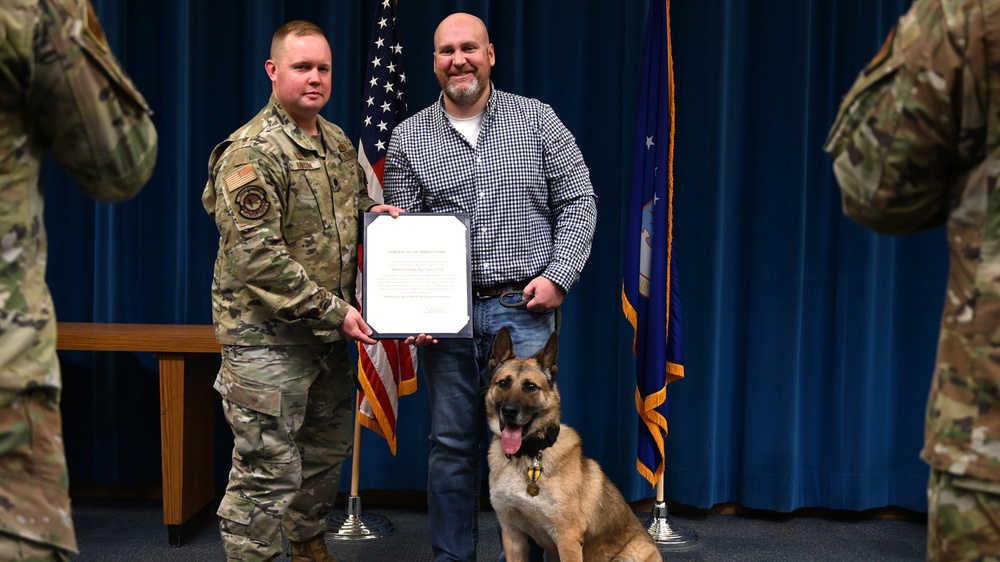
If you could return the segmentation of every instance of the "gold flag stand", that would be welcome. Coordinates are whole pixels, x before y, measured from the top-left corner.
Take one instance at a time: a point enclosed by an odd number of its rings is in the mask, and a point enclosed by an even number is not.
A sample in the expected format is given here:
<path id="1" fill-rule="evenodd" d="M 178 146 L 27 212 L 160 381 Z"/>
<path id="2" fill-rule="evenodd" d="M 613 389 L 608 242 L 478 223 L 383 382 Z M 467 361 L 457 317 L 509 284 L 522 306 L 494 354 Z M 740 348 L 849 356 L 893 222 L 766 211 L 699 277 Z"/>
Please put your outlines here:
<path id="1" fill-rule="evenodd" d="M 647 529 L 653 539 L 662 550 L 671 551 L 680 551 L 692 549 L 698 545 L 697 533 L 682 526 L 672 524 L 669 519 L 668 512 L 664 496 L 664 483 L 662 474 L 656 486 L 656 499 Z"/>
<path id="2" fill-rule="evenodd" d="M 393 525 L 389 519 L 381 515 L 361 513 L 361 500 L 359 494 L 360 455 L 361 443 L 361 425 L 358 421 L 356 414 L 352 466 L 352 478 L 350 495 L 347 501 L 346 511 L 340 514 L 331 514 L 328 519 L 329 526 L 328 537 L 338 540 L 368 540 L 381 538 L 390 535 L 394 529 Z"/>

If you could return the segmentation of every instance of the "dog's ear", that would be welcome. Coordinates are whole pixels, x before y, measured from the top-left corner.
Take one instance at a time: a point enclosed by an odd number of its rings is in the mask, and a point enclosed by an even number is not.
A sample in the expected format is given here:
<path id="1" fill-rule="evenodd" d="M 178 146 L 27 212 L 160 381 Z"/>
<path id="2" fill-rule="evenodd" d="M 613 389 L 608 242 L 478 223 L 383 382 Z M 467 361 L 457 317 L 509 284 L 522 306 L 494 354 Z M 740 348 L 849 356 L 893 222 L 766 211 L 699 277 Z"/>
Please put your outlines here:
<path id="1" fill-rule="evenodd" d="M 509 332 L 507 327 L 502 327 L 496 335 L 492 344 L 491 353 L 488 363 L 488 367 L 491 372 L 497 368 L 500 364 L 507 360 L 514 358 L 513 347 Z"/>
<path id="2" fill-rule="evenodd" d="M 554 383 L 558 369 L 557 363 L 558 351 L 558 335 L 553 332 L 550 336 L 544 348 L 536 355 L 536 359 L 543 369 L 547 371 L 550 375 L 551 381 Z"/>

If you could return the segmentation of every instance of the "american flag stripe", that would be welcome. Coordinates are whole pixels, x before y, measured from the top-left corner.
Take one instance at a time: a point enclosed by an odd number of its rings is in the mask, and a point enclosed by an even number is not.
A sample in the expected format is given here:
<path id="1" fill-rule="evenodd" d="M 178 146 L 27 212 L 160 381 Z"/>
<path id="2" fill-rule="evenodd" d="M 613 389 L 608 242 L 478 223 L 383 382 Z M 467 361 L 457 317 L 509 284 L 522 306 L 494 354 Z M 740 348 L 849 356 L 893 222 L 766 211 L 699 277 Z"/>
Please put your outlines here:
<path id="1" fill-rule="evenodd" d="M 359 144 L 359 163 L 366 172 L 369 195 L 377 201 L 383 202 L 382 185 L 385 153 L 393 128 L 405 118 L 406 108 L 404 97 L 405 78 L 402 62 L 402 47 L 399 41 L 394 0 L 383 0 L 375 16 L 367 60 L 367 79 L 363 107 L 362 131 Z M 398 417 L 398 397 L 416 391 L 416 350 L 397 340 L 382 340 L 374 345 L 358 344 L 359 356 L 359 378 L 363 391 L 359 393 L 358 422 L 386 439 L 393 454 L 396 453 L 396 421 Z M 359 248 L 359 271 L 357 285 L 358 302 L 361 302 L 363 259 L 363 251 Z"/>

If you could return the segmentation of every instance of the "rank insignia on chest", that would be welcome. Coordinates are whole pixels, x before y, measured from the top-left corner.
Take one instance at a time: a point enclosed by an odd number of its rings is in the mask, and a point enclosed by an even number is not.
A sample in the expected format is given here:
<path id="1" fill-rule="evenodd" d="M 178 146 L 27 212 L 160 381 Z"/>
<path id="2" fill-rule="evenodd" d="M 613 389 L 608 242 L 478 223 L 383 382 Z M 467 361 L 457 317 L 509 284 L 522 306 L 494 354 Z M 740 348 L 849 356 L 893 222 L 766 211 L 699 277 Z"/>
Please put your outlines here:
<path id="1" fill-rule="evenodd" d="M 236 169 L 236 170 L 225 176 L 226 185 L 230 192 L 256 179 L 256 175 L 252 165 L 248 164 Z"/>

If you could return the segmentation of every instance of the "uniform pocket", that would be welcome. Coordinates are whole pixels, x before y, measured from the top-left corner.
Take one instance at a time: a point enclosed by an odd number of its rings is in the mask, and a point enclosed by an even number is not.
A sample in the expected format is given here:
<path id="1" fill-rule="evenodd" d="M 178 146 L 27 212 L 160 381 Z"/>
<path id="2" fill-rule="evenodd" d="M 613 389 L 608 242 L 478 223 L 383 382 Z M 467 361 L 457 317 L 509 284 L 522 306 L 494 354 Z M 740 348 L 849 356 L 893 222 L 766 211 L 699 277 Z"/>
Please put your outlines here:
<path id="1" fill-rule="evenodd" d="M 0 473 L 30 478 L 57 486 L 64 486 L 67 475 L 61 432 L 61 419 L 58 405 L 52 391 L 35 390 L 26 394 L 14 396 L 10 404 L 0 409 Z"/>
<path id="2" fill-rule="evenodd" d="M 310 235 L 320 232 L 326 228 L 327 221 L 325 217 L 332 211 L 332 202 L 328 194 L 329 189 L 325 187 L 329 182 L 322 161 L 318 160 L 293 160 L 288 162 L 289 188 L 283 224 L 283 234 L 287 243 L 293 243 Z"/>
<path id="3" fill-rule="evenodd" d="M 267 513 L 257 503 L 234 492 L 226 492 L 216 514 L 220 517 L 220 529 L 224 535 L 228 534 L 238 537 L 243 537 L 247 540 L 260 545 L 269 545 L 280 533 L 280 516 Z M 225 546 L 231 559 L 240 559 L 249 553 L 245 547 L 227 540 Z"/>
<path id="4" fill-rule="evenodd" d="M 233 522 L 242 525 L 249 525 L 251 520 L 251 515 L 256 506 L 254 502 L 237 494 L 231 493 L 226 493 L 217 511 L 217 515 L 224 520 Z"/>
<path id="5" fill-rule="evenodd" d="M 0 474 L 24 475 L 32 471 L 34 467 L 34 455 L 32 451 L 32 426 L 27 401 L 15 393 L 8 393 L 3 393 L 5 403 L 0 409 Z"/>
<path id="6" fill-rule="evenodd" d="M 214 386 L 223 398 L 223 412 L 233 432 L 235 451 L 247 462 L 271 463 L 284 464 L 290 462 L 295 457 L 294 445 L 291 441 L 287 425 L 282 418 L 282 393 L 279 387 L 250 379 L 235 372 L 224 363 Z M 267 364 L 261 364 L 260 369 L 268 369 Z"/>
<path id="7" fill-rule="evenodd" d="M 257 412 L 276 417 L 281 414 L 281 392 L 279 387 L 250 379 L 237 373 L 227 366 L 224 361 L 214 388 L 227 400 L 244 408 Z M 263 364 L 260 368 L 268 368 Z"/>

